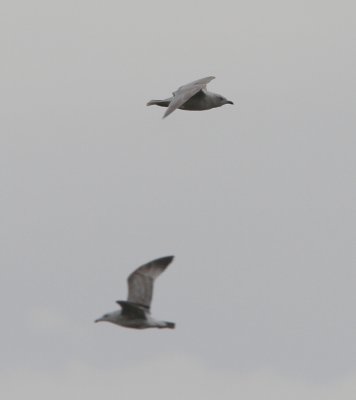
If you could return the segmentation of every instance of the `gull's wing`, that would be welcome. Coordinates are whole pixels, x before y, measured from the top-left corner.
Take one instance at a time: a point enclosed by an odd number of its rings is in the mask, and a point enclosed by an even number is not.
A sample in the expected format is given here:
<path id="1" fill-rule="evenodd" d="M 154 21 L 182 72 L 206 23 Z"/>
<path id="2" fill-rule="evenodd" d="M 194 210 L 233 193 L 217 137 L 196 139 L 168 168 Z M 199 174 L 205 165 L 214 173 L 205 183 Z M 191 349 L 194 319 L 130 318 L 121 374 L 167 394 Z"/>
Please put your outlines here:
<path id="1" fill-rule="evenodd" d="M 132 273 L 128 276 L 128 297 L 127 301 L 131 303 L 135 303 L 137 305 L 143 306 L 149 309 L 151 303 L 153 292 L 153 287 L 154 281 L 167 267 L 173 260 L 173 256 L 169 256 L 161 258 L 152 261 L 138 268 Z"/>
<path id="2" fill-rule="evenodd" d="M 141 306 L 125 301 L 117 301 L 117 304 L 121 305 L 122 311 L 122 315 L 130 319 L 146 319 L 146 313 L 150 311 L 145 307 Z"/>
<path id="3" fill-rule="evenodd" d="M 207 83 L 208 83 L 216 77 L 211 76 L 209 77 L 205 77 L 182 86 L 177 89 L 177 91 L 173 92 L 173 98 L 170 103 L 163 117 L 164 118 L 166 117 L 189 100 L 192 97 L 200 91 L 206 88 Z"/>
<path id="4" fill-rule="evenodd" d="M 176 90 L 178 91 L 173 92 L 173 96 L 174 95 L 179 91 L 182 89 L 190 87 L 197 85 L 201 85 L 205 86 L 212 80 L 216 78 L 214 76 L 210 76 L 208 77 L 202 78 L 194 81 L 187 84 L 183 85 Z"/>

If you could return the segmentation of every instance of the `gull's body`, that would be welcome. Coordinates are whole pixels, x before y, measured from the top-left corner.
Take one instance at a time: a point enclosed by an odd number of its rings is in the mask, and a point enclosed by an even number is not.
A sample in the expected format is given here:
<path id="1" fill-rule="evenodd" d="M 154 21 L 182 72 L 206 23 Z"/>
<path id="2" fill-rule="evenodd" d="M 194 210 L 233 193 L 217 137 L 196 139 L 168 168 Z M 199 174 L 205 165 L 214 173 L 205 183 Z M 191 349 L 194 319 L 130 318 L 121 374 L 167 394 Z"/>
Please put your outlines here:
<path id="1" fill-rule="evenodd" d="M 105 314 L 94 322 L 106 321 L 118 325 L 130 328 L 140 329 L 151 328 L 168 328 L 173 329 L 176 325 L 171 322 L 157 320 L 152 317 L 150 313 L 150 306 L 152 301 L 154 280 L 166 269 L 173 259 L 173 255 L 154 260 L 138 268 L 128 276 L 128 297 L 127 301 L 120 300 L 116 302 L 121 306 L 121 310 L 118 310 Z"/>
<path id="2" fill-rule="evenodd" d="M 219 107 L 225 104 L 233 104 L 233 102 L 218 94 L 206 90 L 206 85 L 215 78 L 211 76 L 209 77 L 203 78 L 182 86 L 174 92 L 172 97 L 162 100 L 152 100 L 147 103 L 147 105 L 156 105 L 164 107 L 167 107 L 167 109 L 163 117 L 163 119 L 177 109 L 196 111 L 206 110 Z"/>

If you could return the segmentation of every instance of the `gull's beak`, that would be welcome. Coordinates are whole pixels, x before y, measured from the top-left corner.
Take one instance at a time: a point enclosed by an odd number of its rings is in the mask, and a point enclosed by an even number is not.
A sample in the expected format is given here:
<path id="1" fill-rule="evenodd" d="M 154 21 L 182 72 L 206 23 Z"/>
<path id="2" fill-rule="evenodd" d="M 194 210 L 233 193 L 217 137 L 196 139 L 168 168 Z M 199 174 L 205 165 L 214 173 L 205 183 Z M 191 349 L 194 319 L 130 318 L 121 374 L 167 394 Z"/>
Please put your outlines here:
<path id="1" fill-rule="evenodd" d="M 102 321 L 102 318 L 99 318 L 94 321 L 96 323 Z"/>
<path id="2" fill-rule="evenodd" d="M 227 101 L 226 104 L 230 104 L 233 105 L 235 104 L 231 101 Z"/>

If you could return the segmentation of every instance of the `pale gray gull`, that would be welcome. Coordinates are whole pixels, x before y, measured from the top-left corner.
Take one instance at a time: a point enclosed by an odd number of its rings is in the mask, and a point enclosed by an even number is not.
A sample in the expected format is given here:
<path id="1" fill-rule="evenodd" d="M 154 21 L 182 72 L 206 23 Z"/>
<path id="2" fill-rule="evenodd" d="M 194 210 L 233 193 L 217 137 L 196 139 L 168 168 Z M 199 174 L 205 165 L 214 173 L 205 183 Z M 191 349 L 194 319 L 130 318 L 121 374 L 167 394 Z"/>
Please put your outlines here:
<path id="1" fill-rule="evenodd" d="M 180 87 L 174 92 L 172 97 L 162 100 L 152 100 L 147 103 L 147 106 L 154 105 L 162 106 L 163 107 L 168 107 L 163 117 L 163 119 L 177 109 L 196 111 L 208 110 L 210 109 L 219 107 L 225 104 L 234 104 L 233 102 L 218 94 L 206 90 L 206 85 L 216 77 L 210 76 L 189 83 Z"/>
<path id="2" fill-rule="evenodd" d="M 116 302 L 121 306 L 121 310 L 117 310 L 106 314 L 94 321 L 96 322 L 105 321 L 125 327 L 138 329 L 153 328 L 166 328 L 175 329 L 175 323 L 153 319 L 150 313 L 150 306 L 152 301 L 154 280 L 162 273 L 173 260 L 174 256 L 167 256 L 149 262 L 141 266 L 131 273 L 127 279 L 128 285 L 128 296 L 127 301 L 120 300 Z"/>

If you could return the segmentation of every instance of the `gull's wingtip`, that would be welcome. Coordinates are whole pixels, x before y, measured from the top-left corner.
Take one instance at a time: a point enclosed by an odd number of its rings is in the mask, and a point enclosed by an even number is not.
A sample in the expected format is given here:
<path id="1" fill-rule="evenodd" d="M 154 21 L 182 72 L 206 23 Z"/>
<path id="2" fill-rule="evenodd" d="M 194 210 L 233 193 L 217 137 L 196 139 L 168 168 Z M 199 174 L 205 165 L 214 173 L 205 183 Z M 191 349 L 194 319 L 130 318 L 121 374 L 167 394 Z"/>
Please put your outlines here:
<path id="1" fill-rule="evenodd" d="M 209 81 L 207 82 L 209 82 L 214 79 L 216 79 L 216 77 L 214 76 L 209 76 L 205 78 L 202 79 Z"/>
<path id="2" fill-rule="evenodd" d="M 164 114 L 162 118 L 163 119 L 164 119 L 168 116 L 174 111 L 172 110 L 167 109 L 167 110 Z"/>
<path id="3" fill-rule="evenodd" d="M 167 265 L 173 261 L 174 257 L 175 256 L 171 255 L 169 256 L 165 256 L 160 258 L 155 261 L 161 263 L 166 263 Z"/>
<path id="4" fill-rule="evenodd" d="M 173 255 L 169 255 L 171 256 L 166 256 L 158 258 L 151 262 L 158 266 L 166 267 L 173 261 L 174 257 Z"/>

